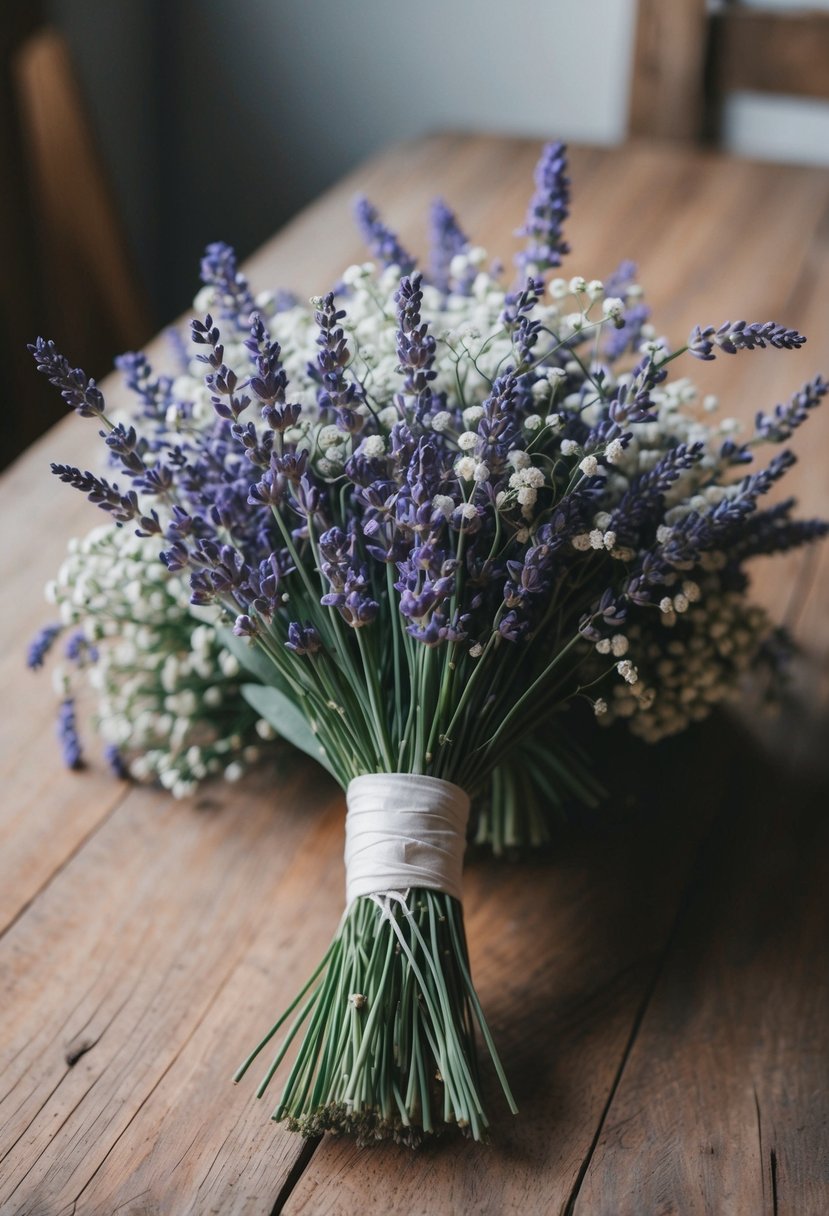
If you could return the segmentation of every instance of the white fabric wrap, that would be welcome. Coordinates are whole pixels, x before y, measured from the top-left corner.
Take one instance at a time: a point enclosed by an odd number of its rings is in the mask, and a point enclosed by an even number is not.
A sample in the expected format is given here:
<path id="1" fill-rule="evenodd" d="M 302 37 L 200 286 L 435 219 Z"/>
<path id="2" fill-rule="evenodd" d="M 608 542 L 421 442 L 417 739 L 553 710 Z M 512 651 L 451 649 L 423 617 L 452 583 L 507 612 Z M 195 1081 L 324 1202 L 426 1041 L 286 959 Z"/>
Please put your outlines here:
<path id="1" fill-rule="evenodd" d="M 385 894 L 415 888 L 429 888 L 445 892 L 459 900 L 462 896 L 462 867 L 470 799 L 463 789 L 449 782 L 429 776 L 401 774 L 368 774 L 353 779 L 346 790 L 347 810 L 345 833 L 346 901 L 348 906 L 359 896 Z"/>

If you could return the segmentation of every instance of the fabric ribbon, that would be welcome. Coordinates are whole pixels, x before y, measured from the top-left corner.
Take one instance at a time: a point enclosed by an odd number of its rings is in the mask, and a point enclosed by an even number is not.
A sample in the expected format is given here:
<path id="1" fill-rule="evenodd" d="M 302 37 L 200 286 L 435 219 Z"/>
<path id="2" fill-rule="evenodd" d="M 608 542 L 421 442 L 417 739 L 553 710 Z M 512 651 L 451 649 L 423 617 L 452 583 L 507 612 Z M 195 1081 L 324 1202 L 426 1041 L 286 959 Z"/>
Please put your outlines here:
<path id="1" fill-rule="evenodd" d="M 368 774 L 352 779 L 346 791 L 347 811 L 345 834 L 346 902 L 349 906 L 358 896 L 395 894 L 413 888 L 428 888 L 442 891 L 459 900 L 462 896 L 462 869 L 470 799 L 460 787 L 438 778 L 406 774 Z"/>

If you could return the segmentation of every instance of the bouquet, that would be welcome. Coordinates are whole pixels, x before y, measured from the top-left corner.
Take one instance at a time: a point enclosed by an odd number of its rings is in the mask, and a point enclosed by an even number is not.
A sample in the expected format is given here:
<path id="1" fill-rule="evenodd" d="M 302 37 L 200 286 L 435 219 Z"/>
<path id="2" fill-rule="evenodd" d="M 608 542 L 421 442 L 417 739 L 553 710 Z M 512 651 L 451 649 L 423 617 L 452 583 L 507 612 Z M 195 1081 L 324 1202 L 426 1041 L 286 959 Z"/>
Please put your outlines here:
<path id="1" fill-rule="evenodd" d="M 242 691 L 258 716 L 325 767 L 346 791 L 346 909 L 331 946 L 302 991 L 244 1063 L 237 1076 L 286 1027 L 258 1092 L 262 1095 L 298 1037 L 302 1038 L 273 1115 L 304 1134 L 348 1131 L 364 1143 L 393 1136 L 411 1144 L 451 1123 L 482 1140 L 487 1126 L 475 1041 L 479 1030 L 512 1111 L 516 1107 L 470 976 L 463 924 L 461 876 L 469 803 L 515 782 L 527 756 L 562 786 L 581 781 L 568 741 L 567 707 L 581 700 L 602 720 L 625 718 L 649 739 L 683 728 L 731 690 L 745 666 L 772 649 L 772 625 L 746 602 L 748 558 L 793 547 L 826 532 L 821 521 L 794 519 L 792 500 L 762 504 L 794 459 L 787 450 L 747 473 L 757 446 L 785 441 L 828 391 L 820 376 L 757 422 L 746 440 L 707 419 L 686 379 L 669 380 L 669 368 L 683 353 L 705 360 L 744 350 L 801 347 L 802 335 L 774 322 L 697 327 L 677 350 L 655 334 L 628 264 L 606 281 L 547 278 L 567 250 L 562 231 L 570 200 L 564 148 L 553 143 L 542 154 L 512 290 L 441 202 L 433 210 L 434 251 L 428 278 L 365 199 L 357 212 L 376 262 L 349 268 L 333 292 L 283 309 L 254 299 L 228 248 L 211 246 L 205 263 L 204 316 L 193 320 L 190 375 L 201 369 L 214 421 L 194 426 L 194 400 L 170 385 L 143 428 L 110 418 L 100 389 L 41 339 L 32 347 L 39 367 L 81 414 L 94 418 L 129 484 L 60 464 L 53 472 L 154 544 L 169 575 L 189 578 L 191 603 L 209 612 L 253 677 Z"/>

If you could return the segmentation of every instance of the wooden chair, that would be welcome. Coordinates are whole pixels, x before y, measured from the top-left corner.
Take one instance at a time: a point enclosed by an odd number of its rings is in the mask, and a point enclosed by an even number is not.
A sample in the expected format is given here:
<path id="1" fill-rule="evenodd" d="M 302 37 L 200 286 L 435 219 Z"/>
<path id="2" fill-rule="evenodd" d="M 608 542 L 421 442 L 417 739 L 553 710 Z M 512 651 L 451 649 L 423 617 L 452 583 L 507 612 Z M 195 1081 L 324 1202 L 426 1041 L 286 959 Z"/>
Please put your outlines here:
<path id="1" fill-rule="evenodd" d="M 639 0 L 628 130 L 631 136 L 713 141 L 718 138 L 723 98 L 731 91 L 744 90 L 829 100 L 829 11 L 753 8 L 725 0 L 714 8 L 704 0 Z"/>
<path id="2" fill-rule="evenodd" d="M 73 363 L 98 376 L 108 371 L 117 352 L 142 345 L 155 328 L 136 273 L 63 37 L 45 23 L 38 2 L 13 0 L 0 25 L 0 257 L 0 366 L 3 370 L 3 407 L 0 411 L 0 468 L 61 415 L 60 397 L 35 372 L 25 345 L 40 333 L 54 338 Z"/>

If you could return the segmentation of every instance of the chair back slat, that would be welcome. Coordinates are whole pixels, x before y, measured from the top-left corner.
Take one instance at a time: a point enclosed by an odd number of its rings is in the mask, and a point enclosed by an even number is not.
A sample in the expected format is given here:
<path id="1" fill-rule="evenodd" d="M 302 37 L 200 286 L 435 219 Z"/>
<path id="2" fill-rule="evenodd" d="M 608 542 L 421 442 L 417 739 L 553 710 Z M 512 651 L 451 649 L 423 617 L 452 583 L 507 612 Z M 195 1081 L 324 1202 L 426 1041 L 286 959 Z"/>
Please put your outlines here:
<path id="1" fill-rule="evenodd" d="M 740 90 L 829 100 L 829 10 L 756 9 L 732 0 L 711 11 L 705 0 L 639 0 L 629 111 L 629 135 L 682 140 L 718 141 L 723 101 L 728 94 Z"/>
<path id="2" fill-rule="evenodd" d="M 736 7 L 713 15 L 712 20 L 712 46 L 715 57 L 715 72 L 711 85 L 721 95 L 738 90 L 753 91 L 829 100 L 829 10 L 778 12 Z"/>

